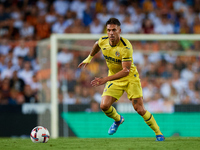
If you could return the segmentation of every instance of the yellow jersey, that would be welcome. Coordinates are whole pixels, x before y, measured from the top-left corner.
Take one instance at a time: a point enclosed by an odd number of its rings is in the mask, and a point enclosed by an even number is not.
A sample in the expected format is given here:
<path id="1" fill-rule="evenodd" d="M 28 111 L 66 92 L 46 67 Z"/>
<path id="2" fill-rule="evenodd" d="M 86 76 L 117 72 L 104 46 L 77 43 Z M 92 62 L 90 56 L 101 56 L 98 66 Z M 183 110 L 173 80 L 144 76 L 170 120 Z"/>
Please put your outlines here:
<path id="1" fill-rule="evenodd" d="M 107 64 L 109 70 L 108 75 L 109 76 L 113 75 L 122 70 L 122 62 L 127 61 L 132 61 L 132 63 L 129 74 L 128 76 L 115 80 L 113 81 L 120 82 L 124 82 L 124 84 L 127 84 L 127 82 L 133 82 L 137 80 L 141 80 L 139 79 L 139 75 L 136 67 L 133 62 L 132 53 L 133 55 L 133 49 L 131 43 L 126 39 L 121 37 L 119 42 L 118 42 L 116 46 L 112 46 L 110 45 L 108 36 L 103 36 L 98 40 L 98 44 L 101 49 L 102 52 Z M 121 85 L 123 85 L 123 83 L 118 83 Z"/>

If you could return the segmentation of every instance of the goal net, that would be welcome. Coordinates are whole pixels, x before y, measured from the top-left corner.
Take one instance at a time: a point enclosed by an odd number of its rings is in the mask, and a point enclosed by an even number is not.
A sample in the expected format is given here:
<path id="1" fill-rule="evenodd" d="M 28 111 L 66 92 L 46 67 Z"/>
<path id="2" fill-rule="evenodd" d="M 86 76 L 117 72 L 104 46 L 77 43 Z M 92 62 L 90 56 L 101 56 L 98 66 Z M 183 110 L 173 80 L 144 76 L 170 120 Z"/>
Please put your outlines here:
<path id="1" fill-rule="evenodd" d="M 42 90 L 40 91 L 39 98 L 41 103 L 48 103 L 51 110 L 39 115 L 38 124 L 42 125 L 48 128 L 52 137 L 57 138 L 58 136 L 97 137 L 108 137 L 107 131 L 113 121 L 107 117 L 99 110 L 99 105 L 104 86 L 95 88 L 91 87 L 90 82 L 94 77 L 102 77 L 107 76 L 107 68 L 101 52 L 96 55 L 92 61 L 85 69 L 77 69 L 78 64 L 87 57 L 92 48 L 93 44 L 103 35 L 83 34 L 52 34 L 50 39 L 44 40 L 39 42 L 37 48 L 38 63 L 40 64 L 40 70 L 38 73 L 38 78 L 42 85 Z M 159 126 L 166 134 L 165 136 L 181 135 L 182 136 L 196 136 L 200 133 L 197 133 L 200 123 L 193 120 L 200 120 L 200 109 L 198 104 L 200 104 L 199 94 L 200 90 L 199 84 L 199 79 L 200 35 L 159 35 L 127 34 L 121 36 L 128 39 L 131 43 L 133 47 L 133 60 L 139 72 L 143 89 L 145 107 L 154 114 Z M 119 132 L 115 137 L 153 137 L 154 135 L 150 129 L 144 122 L 140 116 L 136 114 L 125 93 L 115 105 L 116 109 L 127 118 L 125 127 L 122 126 Z M 185 118 L 189 119 L 188 126 L 195 124 L 192 131 L 183 132 L 187 130 L 183 120 Z M 180 112 L 188 112 L 184 114 Z M 97 127 L 98 131 L 94 129 Z M 127 129 L 129 132 L 125 132 Z"/>

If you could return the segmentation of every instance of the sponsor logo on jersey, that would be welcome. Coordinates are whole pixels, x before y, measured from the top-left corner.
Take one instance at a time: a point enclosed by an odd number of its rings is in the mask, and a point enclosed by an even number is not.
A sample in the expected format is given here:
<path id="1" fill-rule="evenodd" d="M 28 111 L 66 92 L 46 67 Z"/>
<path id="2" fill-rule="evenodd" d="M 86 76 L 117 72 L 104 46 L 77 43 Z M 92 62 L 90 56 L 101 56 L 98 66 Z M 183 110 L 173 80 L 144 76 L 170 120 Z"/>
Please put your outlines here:
<path id="1" fill-rule="evenodd" d="M 116 59 L 111 57 L 109 57 L 105 55 L 103 55 L 106 60 L 109 61 L 119 63 L 121 63 L 121 60 L 120 59 Z"/>

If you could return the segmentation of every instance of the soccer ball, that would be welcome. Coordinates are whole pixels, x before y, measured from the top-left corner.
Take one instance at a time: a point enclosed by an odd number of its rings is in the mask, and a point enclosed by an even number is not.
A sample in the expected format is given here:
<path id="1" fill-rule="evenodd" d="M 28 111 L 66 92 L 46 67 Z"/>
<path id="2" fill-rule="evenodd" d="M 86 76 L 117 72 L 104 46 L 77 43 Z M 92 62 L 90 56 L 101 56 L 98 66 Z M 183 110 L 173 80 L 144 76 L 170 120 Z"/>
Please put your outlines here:
<path id="1" fill-rule="evenodd" d="M 30 137 L 32 141 L 32 142 L 37 143 L 47 143 L 50 137 L 49 131 L 44 127 L 42 126 L 38 126 L 34 128 L 33 129 L 31 132 Z"/>

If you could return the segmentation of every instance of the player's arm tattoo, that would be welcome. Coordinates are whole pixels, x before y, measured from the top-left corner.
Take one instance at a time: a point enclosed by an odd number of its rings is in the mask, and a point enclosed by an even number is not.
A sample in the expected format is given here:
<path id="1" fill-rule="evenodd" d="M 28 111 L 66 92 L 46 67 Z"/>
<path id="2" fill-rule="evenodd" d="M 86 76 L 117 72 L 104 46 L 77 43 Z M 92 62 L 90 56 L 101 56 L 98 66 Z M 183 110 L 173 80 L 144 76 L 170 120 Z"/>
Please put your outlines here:
<path id="1" fill-rule="evenodd" d="M 100 51 L 100 48 L 98 44 L 98 41 L 94 43 L 96 44 L 93 45 L 93 48 L 90 54 L 92 56 L 93 56 Z"/>

